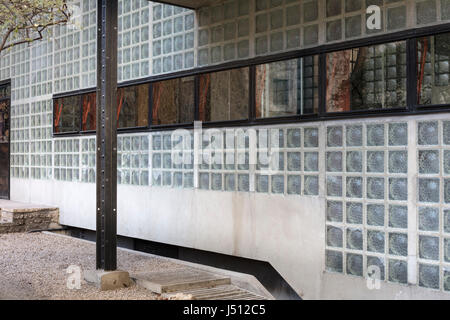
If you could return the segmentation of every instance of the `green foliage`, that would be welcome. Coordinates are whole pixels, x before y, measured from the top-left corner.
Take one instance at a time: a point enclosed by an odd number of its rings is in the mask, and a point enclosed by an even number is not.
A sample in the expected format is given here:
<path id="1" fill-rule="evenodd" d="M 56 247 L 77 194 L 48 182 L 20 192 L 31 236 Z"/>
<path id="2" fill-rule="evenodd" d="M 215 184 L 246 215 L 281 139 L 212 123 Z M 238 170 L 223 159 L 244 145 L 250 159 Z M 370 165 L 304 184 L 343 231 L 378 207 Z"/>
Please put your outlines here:
<path id="1" fill-rule="evenodd" d="M 55 25 L 66 24 L 69 20 L 71 15 L 66 0 L 0 0 L 0 53 L 4 50 L 23 43 L 28 43 L 42 39 L 47 29 Z"/>

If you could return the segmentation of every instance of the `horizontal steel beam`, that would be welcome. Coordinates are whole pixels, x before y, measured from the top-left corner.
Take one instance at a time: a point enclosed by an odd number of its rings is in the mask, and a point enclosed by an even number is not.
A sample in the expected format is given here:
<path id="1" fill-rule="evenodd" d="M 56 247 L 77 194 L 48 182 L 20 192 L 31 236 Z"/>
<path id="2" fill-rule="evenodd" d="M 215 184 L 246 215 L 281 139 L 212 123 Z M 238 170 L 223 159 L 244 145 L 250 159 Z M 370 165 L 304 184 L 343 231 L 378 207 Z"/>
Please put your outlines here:
<path id="1" fill-rule="evenodd" d="M 206 6 L 209 6 L 222 3 L 225 1 L 223 0 L 152 0 L 153 2 L 157 2 L 167 4 L 178 6 L 186 8 L 195 10 Z"/>

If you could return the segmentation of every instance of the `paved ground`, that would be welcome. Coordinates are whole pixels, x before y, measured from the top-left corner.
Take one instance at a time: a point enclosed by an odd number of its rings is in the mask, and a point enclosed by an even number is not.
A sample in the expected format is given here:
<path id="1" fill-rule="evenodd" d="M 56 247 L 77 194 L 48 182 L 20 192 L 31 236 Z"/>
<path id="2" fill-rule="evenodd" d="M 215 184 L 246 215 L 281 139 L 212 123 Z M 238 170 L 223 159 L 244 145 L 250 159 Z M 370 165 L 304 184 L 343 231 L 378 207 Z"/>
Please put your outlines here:
<path id="1" fill-rule="evenodd" d="M 79 266 L 83 269 L 95 269 L 95 244 L 68 238 L 39 233 L 26 234 L 22 233 L 14 234 L 0 234 L 0 299 L 134 299 L 156 299 L 160 297 L 147 290 L 135 286 L 117 291 L 102 292 L 82 280 L 80 290 L 71 290 L 67 288 L 67 281 L 69 274 L 66 273 L 67 268 L 72 265 Z M 162 271 L 181 269 L 185 267 L 162 258 L 142 256 L 118 250 L 118 268 L 133 273 L 137 272 Z"/>

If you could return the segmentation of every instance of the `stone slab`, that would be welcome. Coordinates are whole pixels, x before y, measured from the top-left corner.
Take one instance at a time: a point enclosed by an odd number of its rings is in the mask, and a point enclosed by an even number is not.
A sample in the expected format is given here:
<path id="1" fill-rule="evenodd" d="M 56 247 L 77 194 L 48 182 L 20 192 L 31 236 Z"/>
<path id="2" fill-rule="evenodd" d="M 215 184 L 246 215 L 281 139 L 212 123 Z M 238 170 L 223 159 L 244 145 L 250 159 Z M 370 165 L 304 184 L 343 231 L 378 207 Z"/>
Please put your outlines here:
<path id="1" fill-rule="evenodd" d="M 225 276 L 194 269 L 184 269 L 180 270 L 159 272 L 153 272 L 134 274 L 130 277 L 136 282 L 136 284 L 153 292 L 161 294 L 164 293 L 177 292 L 199 288 L 210 288 L 218 286 L 231 284 L 230 277 Z"/>
<path id="2" fill-rule="evenodd" d="M 93 284 L 98 287 L 101 291 L 114 290 L 131 287 L 132 282 L 128 272 L 119 270 L 114 271 L 94 270 L 88 270 L 84 272 L 84 279 L 89 283 Z"/>

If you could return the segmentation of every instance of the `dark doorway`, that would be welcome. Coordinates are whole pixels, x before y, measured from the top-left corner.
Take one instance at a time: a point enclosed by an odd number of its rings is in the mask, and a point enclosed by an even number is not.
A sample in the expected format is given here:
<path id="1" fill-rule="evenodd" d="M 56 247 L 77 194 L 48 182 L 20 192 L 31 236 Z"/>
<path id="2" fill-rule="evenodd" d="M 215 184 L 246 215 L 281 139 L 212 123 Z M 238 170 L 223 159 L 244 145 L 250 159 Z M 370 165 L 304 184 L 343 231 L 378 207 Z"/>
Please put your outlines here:
<path id="1" fill-rule="evenodd" d="M 0 84 L 0 199 L 9 199 L 10 195 L 10 93 L 11 91 L 9 83 L 5 84 Z"/>

